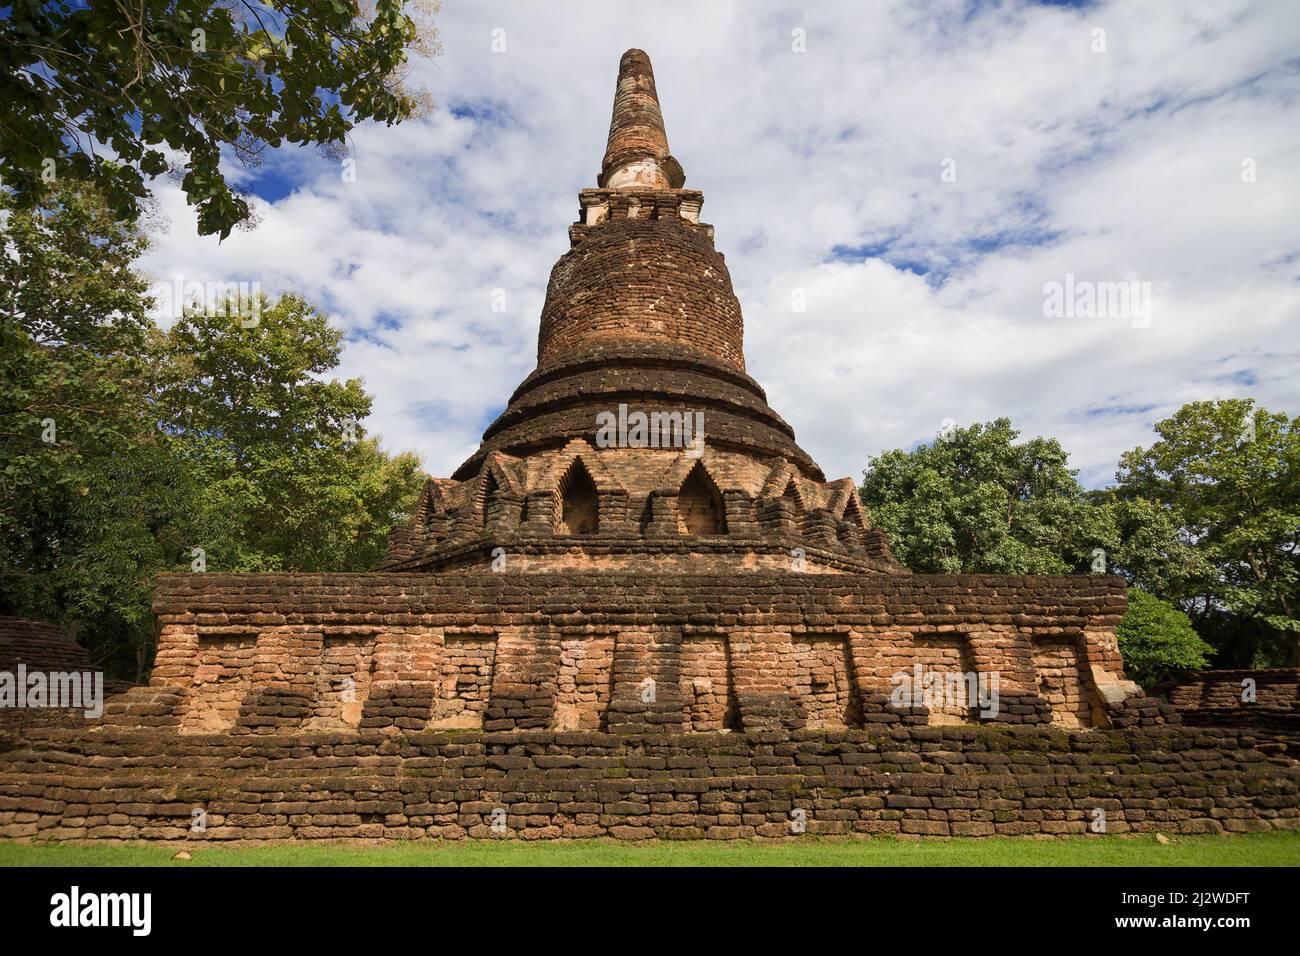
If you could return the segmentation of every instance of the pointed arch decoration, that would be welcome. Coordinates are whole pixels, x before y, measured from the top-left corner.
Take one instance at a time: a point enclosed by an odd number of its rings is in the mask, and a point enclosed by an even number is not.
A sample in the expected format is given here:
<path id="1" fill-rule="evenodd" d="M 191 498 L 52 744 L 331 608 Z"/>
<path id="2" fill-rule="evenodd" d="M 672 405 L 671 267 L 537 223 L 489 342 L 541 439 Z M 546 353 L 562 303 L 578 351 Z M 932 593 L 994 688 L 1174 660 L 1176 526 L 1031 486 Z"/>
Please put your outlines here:
<path id="1" fill-rule="evenodd" d="M 417 535 L 423 535 L 427 532 L 433 518 L 441 509 L 441 493 L 433 478 L 427 478 L 423 486 L 414 509 L 412 526 Z"/>
<path id="2" fill-rule="evenodd" d="M 599 499 L 596 485 L 582 457 L 575 457 L 560 480 L 557 490 L 560 500 L 560 510 L 558 532 L 563 535 L 576 536 L 595 534 L 599 528 Z"/>
<path id="3" fill-rule="evenodd" d="M 680 487 L 677 498 L 679 530 L 682 534 L 698 536 L 727 534 L 725 509 L 721 492 L 702 462 L 697 461 Z"/>
<path id="4" fill-rule="evenodd" d="M 776 463 L 765 480 L 759 495 L 760 498 L 780 498 L 792 481 L 797 485 L 797 470 L 788 462 L 781 460 Z"/>
<path id="5" fill-rule="evenodd" d="M 865 512 L 856 493 L 852 493 L 848 498 L 841 519 L 862 530 L 866 530 Z"/>
<path id="6" fill-rule="evenodd" d="M 803 495 L 794 477 L 791 476 L 781 493 L 780 497 L 790 501 L 795 505 L 797 512 L 802 513 L 807 511 Z"/>
<path id="7" fill-rule="evenodd" d="M 431 477 L 427 479 L 416 507 L 414 532 L 418 547 L 425 547 L 435 544 L 445 536 L 448 515 L 453 505 L 449 497 L 449 488 L 454 488 L 457 483 L 449 480 Z"/>
<path id="8" fill-rule="evenodd" d="M 568 442 L 555 459 L 548 463 L 535 486 L 541 488 L 558 488 L 560 483 L 571 468 L 575 460 L 582 459 L 583 466 L 599 491 L 611 491 L 618 488 L 619 484 L 594 448 L 582 439 L 573 439 Z"/>

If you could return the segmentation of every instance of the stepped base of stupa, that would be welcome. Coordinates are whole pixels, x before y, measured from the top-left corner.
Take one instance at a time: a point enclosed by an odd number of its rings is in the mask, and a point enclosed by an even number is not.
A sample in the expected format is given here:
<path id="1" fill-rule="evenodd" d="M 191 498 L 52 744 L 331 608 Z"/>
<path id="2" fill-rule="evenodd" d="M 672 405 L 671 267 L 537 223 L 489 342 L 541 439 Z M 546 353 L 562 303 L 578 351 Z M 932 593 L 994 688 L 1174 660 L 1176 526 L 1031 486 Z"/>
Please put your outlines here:
<path id="1" fill-rule="evenodd" d="M 161 578 L 154 598 L 163 633 L 151 684 L 110 698 L 102 718 L 73 728 L 32 730 L 0 742 L 0 840 L 236 840 L 471 838 L 797 838 L 806 834 L 1001 835 L 1232 832 L 1300 827 L 1300 740 L 1263 729 L 1182 727 L 1175 709 L 1120 678 L 1113 629 L 1124 609 L 1123 582 L 1108 576 L 1039 577 L 817 574 L 676 575 L 467 573 L 177 575 Z"/>

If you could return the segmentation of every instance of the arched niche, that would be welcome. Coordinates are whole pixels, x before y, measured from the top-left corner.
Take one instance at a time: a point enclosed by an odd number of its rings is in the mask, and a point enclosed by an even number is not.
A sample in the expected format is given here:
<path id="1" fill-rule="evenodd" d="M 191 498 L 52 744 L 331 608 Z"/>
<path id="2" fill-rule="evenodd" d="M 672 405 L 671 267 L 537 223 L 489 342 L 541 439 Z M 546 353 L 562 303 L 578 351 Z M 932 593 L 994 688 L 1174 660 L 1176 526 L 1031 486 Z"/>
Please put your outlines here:
<path id="1" fill-rule="evenodd" d="M 682 534 L 699 536 L 726 534 L 725 510 L 721 493 L 703 465 L 697 462 L 684 481 L 679 491 L 677 501 L 679 525 Z"/>
<path id="2" fill-rule="evenodd" d="M 575 459 L 560 482 L 559 493 L 561 500 L 561 512 L 558 533 L 565 535 L 585 535 L 597 533 L 599 523 L 599 504 L 596 486 L 581 459 Z"/>

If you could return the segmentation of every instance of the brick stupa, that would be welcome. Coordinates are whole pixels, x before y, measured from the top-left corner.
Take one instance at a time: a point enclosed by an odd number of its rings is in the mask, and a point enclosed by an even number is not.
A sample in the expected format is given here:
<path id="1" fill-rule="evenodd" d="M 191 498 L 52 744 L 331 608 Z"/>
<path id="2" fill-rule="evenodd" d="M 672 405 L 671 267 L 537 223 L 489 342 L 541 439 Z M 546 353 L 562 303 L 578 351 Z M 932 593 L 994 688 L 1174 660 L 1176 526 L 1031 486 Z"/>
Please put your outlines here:
<path id="1" fill-rule="evenodd" d="M 41 731 L 0 759 L 0 838 L 584 837 L 790 836 L 790 819 L 808 820 L 808 832 L 958 834 L 1086 832 L 1103 802 L 1115 829 L 1209 830 L 1296 826 L 1300 770 L 1268 764 L 1247 733 L 1183 730 L 1168 707 L 1125 680 L 1114 631 L 1126 607 L 1124 582 L 1115 576 L 921 575 L 900 567 L 847 477 L 829 482 L 745 370 L 741 313 L 725 263 L 668 143 L 648 56 L 631 49 L 621 59 L 608 146 L 595 188 L 583 190 L 569 249 L 554 266 L 540 323 L 537 365 L 473 453 L 449 478 L 428 480 L 412 520 L 395 531 L 380 569 L 351 574 L 201 573 L 160 576 L 153 597 L 161 634 L 150 686 L 121 694 L 93 730 Z M 996 707 L 950 696 L 899 698 L 900 676 L 998 682 Z M 659 442 L 636 433 L 635 414 L 658 422 Z M 197 836 L 188 824 L 200 809 L 209 825 Z"/>
<path id="2" fill-rule="evenodd" d="M 520 385 L 473 455 L 445 479 L 428 480 L 411 522 L 395 530 L 381 569 L 364 575 L 188 575 L 163 577 L 155 595 L 163 633 L 152 680 L 181 692 L 182 731 L 272 728 L 633 730 L 648 727 L 691 731 L 967 721 L 970 706 L 899 708 L 889 700 L 892 675 L 914 668 L 998 676 L 1001 701 L 993 722 L 1099 725 L 1138 688 L 1124 680 L 1113 627 L 1126 607 L 1122 581 L 1101 575 L 1054 578 L 936 577 L 910 574 L 891 556 L 885 534 L 872 528 L 852 479 L 827 480 L 745 370 L 741 311 L 711 226 L 699 222 L 703 194 L 684 188 L 684 172 L 670 153 L 649 57 L 632 49 L 621 58 L 606 153 L 595 188 L 580 191 L 580 219 L 568 229 L 571 246 L 553 268 L 540 323 L 537 367 Z M 627 424 L 641 414 L 644 432 Z"/>
<path id="3" fill-rule="evenodd" d="M 487 428 L 480 448 L 447 479 L 429 480 L 411 523 L 395 532 L 384 570 L 439 570 L 487 567 L 489 553 L 500 547 L 511 570 L 616 569 L 712 572 L 799 567 L 810 572 L 900 572 L 883 534 L 870 528 L 852 478 L 826 482 L 820 468 L 795 442 L 793 429 L 768 406 L 764 391 L 745 371 L 742 315 L 723 256 L 715 249 L 713 227 L 700 222 L 703 193 L 683 188 L 682 166 L 670 155 L 649 57 L 632 49 L 621 60 L 608 145 L 596 188 L 580 192 L 580 220 L 569 228 L 571 248 L 553 268 L 540 323 L 537 367 L 515 391 L 505 411 Z M 600 434 L 598 422 L 622 419 L 624 434 Z"/>

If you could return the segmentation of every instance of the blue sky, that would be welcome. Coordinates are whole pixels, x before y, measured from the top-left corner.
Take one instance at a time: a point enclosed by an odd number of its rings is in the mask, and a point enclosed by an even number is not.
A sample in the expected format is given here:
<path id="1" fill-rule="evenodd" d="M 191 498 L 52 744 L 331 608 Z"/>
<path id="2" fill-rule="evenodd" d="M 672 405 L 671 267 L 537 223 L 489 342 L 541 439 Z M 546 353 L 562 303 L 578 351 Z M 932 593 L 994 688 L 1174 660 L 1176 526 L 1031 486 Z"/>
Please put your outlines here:
<path id="1" fill-rule="evenodd" d="M 962 425 L 1007 414 L 1024 434 L 1059 437 L 1089 486 L 1108 483 L 1120 452 L 1150 441 L 1152 424 L 1192 399 L 1252 396 L 1274 411 L 1300 412 L 1300 108 L 1300 19 L 1288 3 L 656 3 L 652 17 L 643 3 L 448 2 L 437 17 L 444 53 L 417 63 L 411 80 L 431 91 L 437 107 L 423 120 L 353 132 L 354 182 L 313 150 L 280 149 L 259 168 L 228 167 L 258 198 L 259 226 L 221 242 L 195 235 L 192 212 L 173 185 L 158 183 L 165 230 L 141 265 L 159 278 L 259 282 L 265 292 L 302 291 L 349 334 L 341 373 L 363 377 L 376 402 L 369 423 L 391 450 L 416 449 L 433 475 L 447 475 L 477 446 L 479 434 L 534 364 L 537 324 L 550 268 L 567 247 L 579 189 L 593 185 L 604 147 L 619 55 L 633 45 L 652 56 L 671 147 L 704 201 L 745 313 L 748 367 L 829 477 L 859 476 L 870 455 L 932 439 L 948 418 Z M 1150 290 L 1150 319 L 1045 316 L 1045 284 L 1134 282 Z"/>

